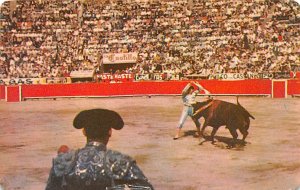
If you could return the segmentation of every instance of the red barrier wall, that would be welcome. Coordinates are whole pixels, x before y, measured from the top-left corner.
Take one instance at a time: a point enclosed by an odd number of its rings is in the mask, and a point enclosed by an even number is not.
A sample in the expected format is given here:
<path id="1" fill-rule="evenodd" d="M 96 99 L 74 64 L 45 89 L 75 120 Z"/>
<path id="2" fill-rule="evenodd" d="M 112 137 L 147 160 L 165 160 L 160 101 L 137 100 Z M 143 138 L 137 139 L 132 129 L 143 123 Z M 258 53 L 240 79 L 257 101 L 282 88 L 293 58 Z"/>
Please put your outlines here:
<path id="1" fill-rule="evenodd" d="M 272 94 L 273 93 L 272 97 L 275 98 L 285 98 L 286 96 L 286 81 L 273 81 L 273 90 Z"/>
<path id="2" fill-rule="evenodd" d="M 259 94 L 269 94 L 271 93 L 271 89 L 272 81 L 270 80 L 256 80 L 252 79 L 254 80 L 236 80 L 232 81 L 220 80 L 203 80 L 199 81 L 199 83 L 209 90 L 212 94 L 248 94 L 252 95 Z"/>
<path id="3" fill-rule="evenodd" d="M 7 91 L 6 97 L 7 96 L 6 98 L 7 102 L 20 102 L 21 100 L 21 93 L 20 95 L 21 87 L 19 86 L 7 86 L 6 89 L 7 87 L 6 91 Z"/>
<path id="4" fill-rule="evenodd" d="M 287 91 L 288 95 L 300 95 L 300 80 L 288 80 L 288 86 Z"/>
<path id="5" fill-rule="evenodd" d="M 162 82 L 149 81 L 145 82 L 119 83 L 89 83 L 67 84 L 36 85 L 22 85 L 22 97 L 25 98 L 50 97 L 77 96 L 114 96 L 118 95 L 122 96 L 127 95 L 146 95 L 144 94 L 155 95 L 182 94 L 180 93 L 184 87 L 189 81 L 174 81 Z M 213 94 L 245 94 L 254 95 L 271 94 L 271 80 L 249 80 L 231 81 L 209 80 L 202 80 L 198 82 Z"/>
<path id="6" fill-rule="evenodd" d="M 0 100 L 3 99 L 5 99 L 5 86 L 4 85 L 0 85 Z"/>

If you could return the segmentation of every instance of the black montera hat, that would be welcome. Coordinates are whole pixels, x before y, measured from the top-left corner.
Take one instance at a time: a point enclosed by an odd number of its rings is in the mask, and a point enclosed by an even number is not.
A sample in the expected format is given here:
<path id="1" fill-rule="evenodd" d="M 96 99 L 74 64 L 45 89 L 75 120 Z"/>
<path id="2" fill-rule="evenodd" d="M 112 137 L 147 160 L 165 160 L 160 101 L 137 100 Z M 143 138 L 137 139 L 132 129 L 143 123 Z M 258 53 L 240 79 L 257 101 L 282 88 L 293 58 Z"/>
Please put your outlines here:
<path id="1" fill-rule="evenodd" d="M 124 123 L 120 115 L 114 111 L 109 110 L 105 109 L 93 109 L 89 110 L 86 110 L 82 111 L 74 118 L 73 125 L 75 128 L 80 129 L 85 128 L 86 133 L 87 137 L 91 138 L 95 138 L 102 137 L 107 135 L 110 128 L 112 128 L 118 130 L 122 129 L 124 125 Z"/>

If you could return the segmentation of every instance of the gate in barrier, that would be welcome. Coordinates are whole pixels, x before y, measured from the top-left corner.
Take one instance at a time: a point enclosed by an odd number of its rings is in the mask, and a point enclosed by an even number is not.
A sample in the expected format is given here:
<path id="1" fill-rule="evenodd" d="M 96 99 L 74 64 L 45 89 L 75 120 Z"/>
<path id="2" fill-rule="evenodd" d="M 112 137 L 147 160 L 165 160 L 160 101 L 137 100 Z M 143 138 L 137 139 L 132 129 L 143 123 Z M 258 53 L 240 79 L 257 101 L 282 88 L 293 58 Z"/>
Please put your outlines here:
<path id="1" fill-rule="evenodd" d="M 5 86 L 5 100 L 8 102 L 20 102 L 22 97 L 21 94 L 21 90 L 22 92 L 21 88 L 23 87 L 19 86 Z"/>
<path id="2" fill-rule="evenodd" d="M 272 80 L 272 96 L 270 97 L 275 98 L 287 98 L 287 80 Z"/>

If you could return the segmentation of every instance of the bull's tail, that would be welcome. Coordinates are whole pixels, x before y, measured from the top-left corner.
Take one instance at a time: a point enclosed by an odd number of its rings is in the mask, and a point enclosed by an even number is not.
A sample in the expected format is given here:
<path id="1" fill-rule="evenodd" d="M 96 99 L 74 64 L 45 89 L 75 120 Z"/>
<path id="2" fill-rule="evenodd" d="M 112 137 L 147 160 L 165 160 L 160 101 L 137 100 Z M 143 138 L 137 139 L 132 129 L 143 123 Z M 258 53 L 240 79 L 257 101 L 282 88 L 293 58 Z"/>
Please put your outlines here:
<path id="1" fill-rule="evenodd" d="M 237 98 L 237 104 L 242 110 L 246 116 L 252 118 L 254 121 L 255 119 L 254 115 L 253 117 L 242 105 L 241 106 L 238 100 L 238 95 Z"/>

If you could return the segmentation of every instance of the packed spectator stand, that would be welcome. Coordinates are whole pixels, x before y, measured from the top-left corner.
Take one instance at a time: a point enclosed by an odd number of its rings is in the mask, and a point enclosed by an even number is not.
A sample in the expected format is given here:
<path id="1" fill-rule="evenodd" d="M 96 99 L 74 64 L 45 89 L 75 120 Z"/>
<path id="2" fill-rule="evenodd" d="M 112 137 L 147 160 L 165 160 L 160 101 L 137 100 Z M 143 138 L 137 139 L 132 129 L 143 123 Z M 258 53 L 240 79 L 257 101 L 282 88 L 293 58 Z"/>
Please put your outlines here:
<path id="1" fill-rule="evenodd" d="M 293 77 L 300 67 L 300 5 L 293 1 L 285 0 L 181 0 L 177 1 L 171 0 L 133 0 L 121 1 L 87 0 L 83 1 L 75 0 L 22 0 L 5 2 L 1 7 L 0 16 L 0 79 L 24 78 L 69 77 L 75 72 L 93 71 L 97 74 L 109 73 L 114 74 L 152 75 L 156 73 L 162 73 L 164 80 L 180 79 L 192 77 L 205 78 L 218 78 L 218 74 L 231 73 L 237 73 L 248 76 L 254 73 L 278 73 L 277 77 Z M 136 59 L 133 63 L 111 64 L 106 64 L 104 60 L 106 55 L 136 53 Z"/>

